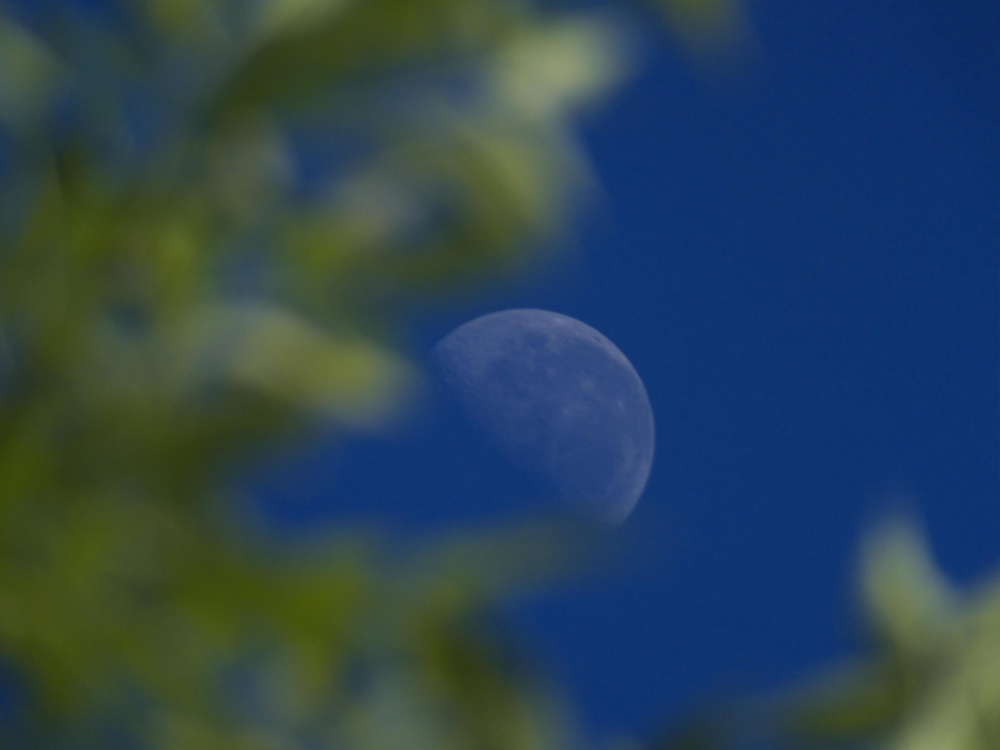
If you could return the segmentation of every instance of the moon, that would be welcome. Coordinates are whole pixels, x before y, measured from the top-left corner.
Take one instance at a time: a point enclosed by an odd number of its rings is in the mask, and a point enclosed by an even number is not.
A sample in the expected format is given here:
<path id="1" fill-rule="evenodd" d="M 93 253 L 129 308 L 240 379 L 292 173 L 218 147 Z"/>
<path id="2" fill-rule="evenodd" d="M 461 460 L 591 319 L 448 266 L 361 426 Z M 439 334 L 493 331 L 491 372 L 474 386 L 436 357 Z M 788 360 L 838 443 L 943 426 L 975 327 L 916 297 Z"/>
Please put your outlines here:
<path id="1" fill-rule="evenodd" d="M 630 361 L 608 338 L 586 324 L 563 314 L 537 309 L 512 309 L 484 315 L 456 328 L 435 346 L 430 358 L 448 393 L 467 417 L 519 468 L 543 480 L 562 500 L 592 519 L 615 525 L 625 520 L 638 502 L 648 480 L 654 453 L 655 435 L 653 414 L 645 387 Z"/>

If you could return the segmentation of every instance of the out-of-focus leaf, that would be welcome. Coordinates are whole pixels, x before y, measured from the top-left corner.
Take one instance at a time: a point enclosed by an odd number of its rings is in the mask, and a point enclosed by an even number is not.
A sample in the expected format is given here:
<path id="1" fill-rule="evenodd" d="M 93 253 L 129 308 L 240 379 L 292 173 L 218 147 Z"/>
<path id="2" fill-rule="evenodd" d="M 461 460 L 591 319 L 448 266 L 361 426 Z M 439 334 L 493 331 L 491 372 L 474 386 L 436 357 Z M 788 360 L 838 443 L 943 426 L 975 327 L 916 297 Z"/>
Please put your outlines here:
<path id="1" fill-rule="evenodd" d="M 904 682 L 899 671 L 893 664 L 860 661 L 840 665 L 816 677 L 773 700 L 762 712 L 777 724 L 782 733 L 805 745 L 852 741 L 866 738 L 885 731 L 898 721 L 904 710 L 906 697 Z"/>
<path id="2" fill-rule="evenodd" d="M 528 119 L 562 117 L 583 105 L 591 105 L 623 79 L 629 67 L 628 41 L 624 27 L 612 17 L 597 16 L 558 22 L 526 28 L 500 47 L 495 62 L 490 69 L 490 91 L 499 101 L 504 102 Z"/>
<path id="3" fill-rule="evenodd" d="M 889 750 L 987 750 L 997 746 L 996 724 L 986 733 L 987 725 L 984 720 L 988 717 L 977 715 L 981 709 L 961 681 L 943 680 L 931 686 L 925 698 L 913 707 L 905 721 L 886 743 Z"/>
<path id="4" fill-rule="evenodd" d="M 869 617 L 876 634 L 886 639 L 891 646 L 908 655 L 920 655 L 936 647 L 944 639 L 954 637 L 958 613 L 959 597 L 933 562 L 923 538 L 913 524 L 896 518 L 876 529 L 865 542 L 863 549 L 860 584 L 865 614 Z"/>
<path id="5" fill-rule="evenodd" d="M 412 566 L 415 575 L 411 583 L 420 591 L 431 592 L 433 600 L 448 608 L 474 607 L 488 601 L 497 601 L 541 586 L 576 570 L 584 564 L 585 552 L 591 548 L 592 537 L 583 529 L 565 524 L 535 522 L 523 527 L 473 534 L 468 533 L 450 540 L 439 540 L 438 544 L 417 556 Z M 447 582 L 443 589 L 437 587 L 437 582 Z"/>
<path id="6" fill-rule="evenodd" d="M 753 30 L 747 14 L 746 6 L 747 0 L 652 0 L 664 13 L 671 28 L 676 30 L 682 40 L 691 51 L 700 56 L 726 55 L 741 47 L 745 47 L 753 41 Z"/>
<path id="7" fill-rule="evenodd" d="M 327 23 L 343 13 L 358 0 L 265 0 L 257 4 L 254 27 L 254 37 L 258 44 L 271 38 L 292 33 L 299 33 L 321 24 Z"/>
<path id="8" fill-rule="evenodd" d="M 479 118 L 442 118 L 442 127 L 449 135 L 448 148 L 432 161 L 435 151 L 415 152 L 415 165 L 423 163 L 422 173 L 441 189 L 446 217 L 452 218 L 426 237 L 417 237 L 409 253 L 401 254 L 389 265 L 389 273 L 404 289 L 437 289 L 487 273 L 505 272 L 523 262 L 527 248 L 550 238 L 561 228 L 571 199 L 589 185 L 589 173 L 570 138 L 558 127 L 517 119 L 507 122 L 484 111 Z"/>
<path id="9" fill-rule="evenodd" d="M 184 35 L 201 23 L 208 23 L 208 19 L 225 3 L 218 0 L 130 0 L 133 4 L 139 6 L 144 13 L 160 31 L 168 35 Z"/>
<path id="10" fill-rule="evenodd" d="M 0 14 L 0 122 L 5 121 L 19 128 L 24 127 L 37 120 L 54 97 L 57 85 L 63 72 L 63 67 L 54 54 L 38 39 Z"/>
<path id="11" fill-rule="evenodd" d="M 366 2 L 332 2 L 310 13 L 309 24 L 287 24 L 274 29 L 236 68 L 211 102 L 207 114 L 210 123 L 259 107 L 282 108 L 311 104 L 317 94 L 333 90 L 333 85 L 346 86 L 408 67 L 459 61 L 472 58 L 509 33 L 524 17 L 524 4 L 493 1 L 433 0 L 416 5 L 406 0 L 370 0 Z"/>
<path id="12" fill-rule="evenodd" d="M 210 351 L 220 352 L 219 365 L 223 376 L 240 385 L 251 388 L 298 406 L 320 412 L 341 423 L 359 429 L 378 428 L 397 415 L 412 395 L 417 379 L 416 370 L 399 356 L 362 339 L 337 340 L 319 328 L 286 311 L 261 305 L 250 305 L 241 307 L 221 307 L 206 311 L 201 322 L 203 341 Z"/>
<path id="13" fill-rule="evenodd" d="M 276 213 L 295 177 L 287 142 L 280 130 L 262 117 L 258 122 L 245 122 L 241 128 L 228 133 L 225 138 L 213 143 L 208 153 L 214 197 L 220 208 L 239 221 L 250 223 L 264 215 Z"/>
<path id="14" fill-rule="evenodd" d="M 989 750 L 1000 745 L 1000 622 L 996 617 L 996 585 L 991 582 L 976 596 L 959 595 L 934 564 L 923 536 L 914 522 L 898 517 L 876 528 L 864 541 L 860 581 L 862 597 L 873 637 L 869 654 L 833 670 L 764 704 L 763 714 L 794 747 L 819 748 L 862 745 L 897 750 Z"/>
<path id="15" fill-rule="evenodd" d="M 519 658 L 501 628 L 490 627 L 491 604 L 522 595 L 581 563 L 584 535 L 581 530 L 554 524 L 550 526 L 530 525 L 441 542 L 427 554 L 418 552 L 409 563 L 409 574 L 398 580 L 400 613 L 391 620 L 402 626 L 397 633 L 423 669 L 424 690 L 439 695 L 444 704 L 460 707 L 454 719 L 447 722 L 458 733 L 452 740 L 455 747 L 505 747 L 535 750 L 573 747 L 576 741 L 557 694 L 534 674 L 529 663 Z"/>

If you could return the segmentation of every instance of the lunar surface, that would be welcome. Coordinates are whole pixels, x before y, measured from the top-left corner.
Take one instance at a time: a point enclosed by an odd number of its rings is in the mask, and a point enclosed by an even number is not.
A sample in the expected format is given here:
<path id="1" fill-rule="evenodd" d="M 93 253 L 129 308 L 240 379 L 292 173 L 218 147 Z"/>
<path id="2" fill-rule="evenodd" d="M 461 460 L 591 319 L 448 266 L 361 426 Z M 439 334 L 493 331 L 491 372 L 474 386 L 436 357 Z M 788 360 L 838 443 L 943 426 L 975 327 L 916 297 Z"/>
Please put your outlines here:
<path id="1" fill-rule="evenodd" d="M 600 332 L 571 317 L 543 310 L 517 309 L 488 314 L 460 326 L 440 341 L 433 351 L 433 361 L 447 391 L 460 408 L 517 467 L 541 478 L 563 501 L 594 519 L 614 525 L 628 517 L 644 490 L 652 464 L 654 449 L 654 422 L 650 403 L 641 379 L 625 355 Z"/>

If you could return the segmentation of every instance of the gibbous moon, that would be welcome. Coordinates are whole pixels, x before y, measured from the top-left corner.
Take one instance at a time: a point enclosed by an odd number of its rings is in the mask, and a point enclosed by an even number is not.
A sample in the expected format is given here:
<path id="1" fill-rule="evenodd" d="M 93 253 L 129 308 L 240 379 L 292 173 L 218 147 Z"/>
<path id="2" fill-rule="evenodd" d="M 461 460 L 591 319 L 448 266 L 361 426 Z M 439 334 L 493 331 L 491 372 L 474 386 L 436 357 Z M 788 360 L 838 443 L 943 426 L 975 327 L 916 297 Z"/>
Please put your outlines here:
<path id="1" fill-rule="evenodd" d="M 621 522 L 630 514 L 646 485 L 654 454 L 654 419 L 643 383 L 626 356 L 605 336 L 580 321 L 558 313 L 532 309 L 515 309 L 488 314 L 461 325 L 436 344 L 432 360 L 449 394 L 464 412 L 509 458 L 513 464 L 539 478 L 567 503 L 590 517 L 613 525 Z"/>

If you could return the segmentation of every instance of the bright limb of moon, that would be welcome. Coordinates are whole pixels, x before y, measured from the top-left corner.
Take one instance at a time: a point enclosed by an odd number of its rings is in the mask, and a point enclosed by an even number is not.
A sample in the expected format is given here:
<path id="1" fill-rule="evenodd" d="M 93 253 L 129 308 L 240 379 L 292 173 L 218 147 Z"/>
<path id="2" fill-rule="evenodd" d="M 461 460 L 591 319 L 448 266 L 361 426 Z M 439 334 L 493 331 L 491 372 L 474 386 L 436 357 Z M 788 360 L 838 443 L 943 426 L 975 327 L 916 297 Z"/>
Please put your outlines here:
<path id="1" fill-rule="evenodd" d="M 564 501 L 591 517 L 614 525 L 630 515 L 645 487 L 652 465 L 655 440 L 653 413 L 644 385 L 631 363 L 613 343 L 598 331 L 571 317 L 543 310 L 515 309 L 488 314 L 461 325 L 439 342 L 433 352 L 433 361 L 451 397 L 457 401 L 462 411 L 519 467 L 543 479 Z"/>

